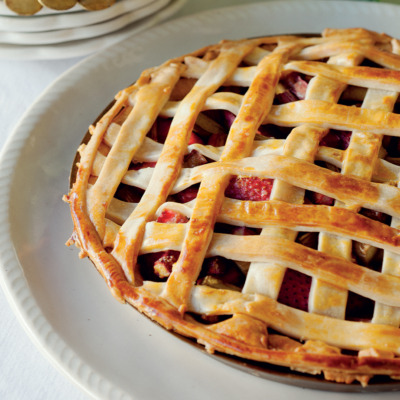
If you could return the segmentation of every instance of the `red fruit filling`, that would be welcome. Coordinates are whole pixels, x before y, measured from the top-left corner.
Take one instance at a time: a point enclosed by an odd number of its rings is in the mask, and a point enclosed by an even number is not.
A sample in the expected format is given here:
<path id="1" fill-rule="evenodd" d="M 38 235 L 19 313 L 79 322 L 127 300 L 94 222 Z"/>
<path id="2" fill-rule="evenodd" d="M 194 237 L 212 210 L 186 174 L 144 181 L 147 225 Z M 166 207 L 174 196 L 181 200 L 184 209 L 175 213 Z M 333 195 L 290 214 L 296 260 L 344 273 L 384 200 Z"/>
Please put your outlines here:
<path id="1" fill-rule="evenodd" d="M 227 92 L 239 94 L 243 95 L 246 93 L 247 89 L 247 87 L 245 86 L 221 86 L 220 89 L 217 90 L 220 92 Z"/>
<path id="2" fill-rule="evenodd" d="M 258 233 L 254 230 L 243 226 L 238 227 L 236 226 L 232 228 L 231 233 L 231 234 L 236 235 L 248 236 L 249 235 L 255 235 Z"/>
<path id="3" fill-rule="evenodd" d="M 348 298 L 346 308 L 345 319 L 347 320 L 368 322 L 372 319 L 374 310 L 374 306 L 375 302 L 368 298 L 362 296 L 353 292 L 348 292 Z"/>
<path id="4" fill-rule="evenodd" d="M 216 278 L 225 284 L 229 285 L 233 285 L 238 287 L 242 287 L 246 278 L 238 266 L 233 261 L 220 256 L 216 256 L 204 260 L 201 272 L 197 281 L 197 284 L 202 284 L 207 278 L 209 276 Z"/>
<path id="5" fill-rule="evenodd" d="M 139 269 L 141 275 L 144 280 L 161 281 L 166 279 L 170 274 L 172 270 L 173 264 L 178 260 L 180 252 L 172 250 L 168 250 L 164 251 L 142 255 L 138 257 L 138 261 Z"/>
<path id="6" fill-rule="evenodd" d="M 385 224 L 389 224 L 391 219 L 391 217 L 385 213 L 369 209 L 366 209 L 364 208 L 360 210 L 360 214 L 361 214 L 369 218 Z"/>
<path id="7" fill-rule="evenodd" d="M 189 219 L 184 215 L 174 210 L 168 209 L 164 209 L 157 219 L 156 222 L 163 223 L 184 223 L 188 222 Z"/>
<path id="8" fill-rule="evenodd" d="M 231 179 L 225 192 L 225 196 L 229 198 L 240 200 L 260 201 L 264 201 L 269 200 L 272 188 L 273 183 L 273 179 L 266 179 L 255 177 L 241 177 L 235 176 L 231 178 Z"/>
<path id="9" fill-rule="evenodd" d="M 324 146 L 338 149 L 345 150 L 348 148 L 351 138 L 351 132 L 347 131 L 344 131 L 330 130 L 322 139 L 320 142 L 320 146 Z"/>
<path id="10" fill-rule="evenodd" d="M 308 83 L 304 76 L 296 72 L 292 72 L 287 75 L 281 80 L 281 84 L 283 85 L 286 90 L 284 92 L 277 94 L 275 98 L 275 102 L 279 104 L 283 104 L 300 100 L 303 100 L 305 97 Z"/>
<path id="11" fill-rule="evenodd" d="M 270 124 L 266 124 L 259 127 L 257 132 L 258 134 L 268 138 L 285 139 L 290 133 L 292 129 L 291 127 L 281 127 L 274 125 Z"/>
<path id="12" fill-rule="evenodd" d="M 183 166 L 186 168 L 192 168 L 201 165 L 207 164 L 208 162 L 207 158 L 202 155 L 201 153 L 196 150 L 193 150 L 184 157 L 184 162 Z"/>
<path id="13" fill-rule="evenodd" d="M 173 196 L 174 201 L 178 202 L 179 203 L 186 203 L 196 198 L 199 189 L 199 185 L 194 185 L 174 195 Z"/>
<path id="14" fill-rule="evenodd" d="M 237 235 L 256 235 L 260 233 L 260 229 L 244 227 L 245 226 L 237 226 L 226 224 L 221 223 L 217 223 L 214 228 L 214 232 L 217 233 L 221 233 Z"/>
<path id="15" fill-rule="evenodd" d="M 155 136 L 153 135 L 152 139 L 160 143 L 165 143 L 166 138 L 168 134 L 171 125 L 172 119 L 170 118 L 163 118 L 159 117 L 161 118 L 157 118 L 155 126 L 156 135 Z"/>
<path id="16" fill-rule="evenodd" d="M 300 310 L 307 311 L 308 309 L 308 301 L 309 295 L 312 279 L 311 277 L 302 273 L 291 269 L 287 269 L 285 273 L 283 281 L 279 292 L 278 301 L 281 303 Z"/>
<path id="17" fill-rule="evenodd" d="M 227 135 L 223 133 L 213 133 L 208 139 L 207 144 L 216 147 L 220 147 L 225 145 L 227 137 Z"/>
<path id="18" fill-rule="evenodd" d="M 236 115 L 229 111 L 225 110 L 224 109 L 223 114 L 224 122 L 226 127 L 229 128 L 230 128 L 234 121 L 236 117 Z"/>
<path id="19" fill-rule="evenodd" d="M 276 95 L 276 99 L 274 100 L 279 104 L 284 104 L 297 101 L 298 100 L 299 100 L 291 91 L 287 90 L 283 92 Z"/>
<path id="20" fill-rule="evenodd" d="M 388 143 L 386 147 L 387 152 L 390 157 L 400 157 L 400 138 L 396 137 L 391 137 L 388 141 Z"/>
<path id="21" fill-rule="evenodd" d="M 319 236 L 318 232 L 299 232 L 296 239 L 296 242 L 306 247 L 312 248 L 316 250 L 318 249 L 318 242 Z"/>
<path id="22" fill-rule="evenodd" d="M 284 86 L 290 90 L 299 100 L 303 100 L 305 97 L 308 84 L 307 80 L 306 80 L 304 75 L 300 75 L 302 74 L 296 72 L 292 72 L 285 77 L 283 81 Z"/>
<path id="23" fill-rule="evenodd" d="M 178 260 L 180 252 L 172 250 L 158 252 L 146 254 L 139 257 L 138 262 L 140 272 L 144 280 L 152 280 L 159 281 L 168 278 L 172 270 L 173 264 Z M 168 209 L 164 209 L 156 221 L 162 223 L 184 223 L 188 222 L 188 218 L 182 214 L 174 210 Z"/>
<path id="24" fill-rule="evenodd" d="M 180 252 L 172 250 L 158 252 L 146 254 L 139 257 L 138 262 L 140 272 L 144 280 L 154 280 L 158 281 L 168 278 L 172 270 L 173 264 L 178 260 Z M 160 223 L 184 223 L 188 222 L 188 218 L 184 215 L 174 210 L 168 209 L 164 209 L 156 221 Z"/>
<path id="25" fill-rule="evenodd" d="M 305 203 L 309 202 L 309 203 L 313 204 L 322 205 L 333 206 L 334 204 L 334 199 L 328 196 L 315 192 L 310 191 L 306 191 L 305 196 Z"/>
<path id="26" fill-rule="evenodd" d="M 200 144 L 204 144 L 204 141 L 196 133 L 192 132 L 190 137 L 189 140 L 188 145 L 195 144 L 195 143 Z"/>
<path id="27" fill-rule="evenodd" d="M 129 170 L 138 170 L 146 168 L 154 168 L 156 164 L 156 162 L 140 162 L 138 163 L 132 163 L 129 168 Z"/>
<path id="28" fill-rule="evenodd" d="M 121 183 L 118 188 L 116 192 L 114 197 L 122 201 L 135 203 L 139 202 L 144 192 L 142 189 L 124 184 Z"/>
<path id="29" fill-rule="evenodd" d="M 172 121 L 172 118 L 168 118 L 158 117 L 154 125 L 148 134 L 150 138 L 159 143 L 165 143 Z M 201 144 L 205 144 L 202 138 L 196 134 L 197 133 L 192 132 L 189 139 L 188 145 L 194 144 L 196 143 Z"/>

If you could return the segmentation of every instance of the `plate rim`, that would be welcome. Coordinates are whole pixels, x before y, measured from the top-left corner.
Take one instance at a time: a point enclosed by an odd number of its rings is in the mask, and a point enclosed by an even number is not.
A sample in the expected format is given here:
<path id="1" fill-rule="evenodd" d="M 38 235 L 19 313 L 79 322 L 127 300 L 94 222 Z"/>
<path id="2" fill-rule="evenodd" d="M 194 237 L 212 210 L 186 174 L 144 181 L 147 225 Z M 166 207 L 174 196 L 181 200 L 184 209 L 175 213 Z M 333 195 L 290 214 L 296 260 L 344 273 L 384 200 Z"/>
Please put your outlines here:
<path id="1" fill-rule="evenodd" d="M 49 31 L 29 32 L 0 31 L 0 42 L 9 45 L 20 46 L 18 45 L 26 46 L 55 45 L 67 42 L 72 42 L 84 40 L 88 40 L 111 33 L 117 32 L 125 27 L 155 14 L 171 4 L 171 0 L 152 0 L 150 2 L 132 10 L 124 12 L 109 18 L 91 23 L 67 28 L 52 30 L 49 35 Z"/>
<path id="2" fill-rule="evenodd" d="M 45 44 L 41 45 L 37 44 L 30 45 L 24 44 L 0 43 L 0 60 L 19 60 L 23 61 L 30 60 L 59 60 L 76 57 L 95 55 L 95 52 L 102 51 L 127 39 L 131 36 L 139 33 L 154 26 L 159 23 L 170 18 L 184 6 L 187 0 L 171 0 L 168 4 L 158 10 L 154 13 L 134 21 L 117 30 L 106 35 L 102 35 L 57 43 Z"/>
<path id="3" fill-rule="evenodd" d="M 66 10 L 66 12 L 57 12 L 45 14 L 37 14 L 29 18 L 22 17 L 1 14 L 0 8 L 0 32 L 9 31 L 21 33 L 44 32 L 55 30 L 66 29 L 86 26 L 115 18 L 122 14 L 133 11 L 140 8 L 151 4 L 154 0 L 120 0 L 111 7 L 94 12 L 87 11 L 82 6 L 73 12 Z"/>

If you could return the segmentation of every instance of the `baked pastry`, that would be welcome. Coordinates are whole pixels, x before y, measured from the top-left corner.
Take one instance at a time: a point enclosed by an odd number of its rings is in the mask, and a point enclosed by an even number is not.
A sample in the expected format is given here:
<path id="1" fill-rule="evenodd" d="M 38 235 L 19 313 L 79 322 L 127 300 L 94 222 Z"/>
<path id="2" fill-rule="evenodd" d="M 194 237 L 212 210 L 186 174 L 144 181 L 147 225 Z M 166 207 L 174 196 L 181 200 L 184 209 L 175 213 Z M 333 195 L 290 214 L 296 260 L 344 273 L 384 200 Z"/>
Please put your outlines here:
<path id="1" fill-rule="evenodd" d="M 71 191 L 64 199 L 69 203 L 75 230 L 68 244 L 74 243 L 81 248 L 81 256 L 88 256 L 101 274 L 116 299 L 127 302 L 170 331 L 195 339 L 210 352 L 219 352 L 324 377 L 331 381 L 367 385 L 374 376 L 395 380 L 400 377 L 400 196 L 399 186 L 400 130 L 398 95 L 400 91 L 400 41 L 383 34 L 356 28 L 339 30 L 327 28 L 320 37 L 280 36 L 220 42 L 145 71 L 134 84 L 118 93 L 112 105 L 90 129 L 90 140 L 79 148 L 80 158 Z"/>

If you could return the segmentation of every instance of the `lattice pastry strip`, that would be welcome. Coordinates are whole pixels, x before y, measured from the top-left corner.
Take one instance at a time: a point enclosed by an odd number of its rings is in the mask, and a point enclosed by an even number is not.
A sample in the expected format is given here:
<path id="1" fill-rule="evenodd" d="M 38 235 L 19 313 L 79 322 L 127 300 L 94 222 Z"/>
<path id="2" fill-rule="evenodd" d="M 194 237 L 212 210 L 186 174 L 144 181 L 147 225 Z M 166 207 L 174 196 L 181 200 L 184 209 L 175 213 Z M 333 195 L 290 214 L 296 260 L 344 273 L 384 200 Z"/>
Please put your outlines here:
<path id="1" fill-rule="evenodd" d="M 166 286 L 165 297 L 181 309 L 185 308 L 190 295 L 191 286 L 199 274 L 206 250 L 211 240 L 216 215 L 218 214 L 224 192 L 227 186 L 229 177 L 229 173 L 213 173 L 205 176 L 200 187 L 195 206 L 184 242 L 180 257 L 174 267 Z M 234 160 L 239 157 L 246 157 L 250 153 L 256 130 L 268 114 L 274 98 L 275 87 L 278 81 L 283 63 L 293 49 L 293 45 L 288 48 L 284 45 L 282 49 L 278 46 L 276 50 L 262 59 L 256 71 L 251 84 L 244 98 L 237 116 L 231 127 L 224 150 L 221 156 L 220 161 Z M 216 199 L 214 203 L 210 208 L 210 198 Z M 210 193 L 209 187 L 213 189 Z M 183 287 L 185 292 L 181 293 Z"/>
<path id="2" fill-rule="evenodd" d="M 342 165 L 342 173 L 358 176 L 364 179 L 371 179 L 372 174 L 381 144 L 381 136 L 360 132 L 354 131 Z M 335 287 L 328 287 L 320 282 L 315 282 L 310 293 L 310 298 L 314 300 L 312 312 L 326 313 L 341 318 L 345 317 L 347 298 L 347 293 L 340 291 Z M 329 251 L 331 249 L 336 249 L 336 255 L 340 255 L 351 260 L 352 242 L 335 236 L 322 234 L 319 246 L 320 251 Z M 397 93 L 390 93 L 373 90 L 368 90 L 366 97 L 363 103 L 363 107 L 372 108 L 378 103 L 379 105 L 383 104 L 388 111 L 391 111 L 398 96 Z M 347 207 L 338 201 L 334 206 L 341 207 Z M 340 295 L 342 299 L 341 303 L 337 300 Z M 314 299 L 318 299 L 318 309 Z M 335 310 L 332 314 L 332 304 Z"/>
<path id="3" fill-rule="evenodd" d="M 398 327 L 400 326 L 400 307 L 392 307 L 385 305 L 381 303 L 376 303 L 374 308 L 374 312 L 372 320 L 373 323 L 391 325 Z M 390 274 L 396 276 L 400 276 L 400 256 L 391 252 L 386 250 L 384 253 L 382 264 L 382 273 Z M 392 218 L 391 226 L 397 229 L 400 229 L 400 222 L 398 218 Z"/>
<path id="4" fill-rule="evenodd" d="M 315 374 L 323 373 L 326 379 L 349 383 L 356 379 L 365 386 L 373 375 L 400 376 L 399 306 L 400 278 L 398 273 L 400 201 L 399 178 L 400 166 L 392 162 L 400 154 L 400 118 L 396 101 L 400 84 L 398 42 L 385 35 L 359 29 L 325 31 L 322 37 L 307 38 L 287 36 L 221 42 L 143 72 L 135 84 L 117 94 L 115 102 L 90 131 L 91 139 L 81 147 L 76 179 L 67 198 L 75 226 L 72 239 L 93 262 L 118 300 L 126 301 L 168 329 L 196 339 L 209 349 Z M 368 322 L 342 316 L 348 291 L 376 303 L 374 317 Z M 352 242 L 379 249 L 384 254 L 381 270 L 359 262 L 352 254 Z M 307 278 L 315 283 L 307 297 L 309 310 L 290 298 Z M 365 208 L 392 220 L 391 224 L 362 212 Z M 353 131 L 350 146 L 343 146 L 348 131 Z M 319 236 L 319 243 L 309 243 L 303 237 Z M 335 204 L 324 204 L 322 198 L 332 198 Z M 356 108 L 355 96 L 365 102 Z M 321 299 L 321 292 L 329 294 L 328 299 Z M 329 308 L 335 302 L 342 305 Z"/>
<path id="5" fill-rule="evenodd" d="M 153 217 L 156 210 L 166 198 L 179 173 L 186 145 L 197 116 L 201 110 L 206 98 L 213 93 L 230 74 L 242 58 L 254 47 L 249 42 L 233 49 L 226 45 L 220 55 L 210 65 L 206 72 L 196 83 L 190 92 L 180 104 L 172 122 L 169 134 L 165 145 L 158 161 L 152 178 L 138 206 L 121 228 L 117 239 L 117 243 L 113 251 L 113 256 L 118 260 L 130 277 L 134 279 L 133 271 L 135 259 L 139 250 L 138 246 L 140 234 L 148 220 Z"/>
<path id="6" fill-rule="evenodd" d="M 353 132 L 351 141 L 342 166 L 342 173 L 355 175 L 367 179 L 371 179 L 381 142 L 381 136 L 359 132 Z M 338 290 L 336 287 L 327 286 L 322 282 L 314 280 L 310 293 L 310 297 L 311 311 L 334 316 L 338 318 L 345 318 L 347 299 L 347 292 Z M 362 107 L 392 111 L 395 103 L 398 96 L 397 92 L 388 92 L 376 89 L 369 89 L 366 94 Z M 321 251 L 333 252 L 350 260 L 352 249 L 352 242 L 322 233 L 320 236 L 319 247 Z M 338 70 L 345 75 L 346 68 L 334 66 L 333 71 Z M 365 67 L 358 67 L 361 74 L 358 78 L 362 80 L 362 75 Z M 347 83 L 355 83 L 350 78 Z M 336 206 L 342 206 L 339 201 Z M 332 76 L 329 72 L 327 75 Z"/>
<path id="7" fill-rule="evenodd" d="M 400 308 L 391 307 L 380 303 L 376 303 L 374 308 L 374 312 L 372 320 L 373 323 L 384 324 L 400 327 Z M 398 276 L 400 276 L 400 257 L 397 255 L 385 250 L 382 263 L 382 273 L 386 273 Z M 400 55 L 399 41 L 393 39 L 392 43 L 393 45 L 393 53 Z M 391 225 L 393 227 L 400 229 L 400 221 L 396 218 L 392 218 Z"/>
<path id="8" fill-rule="evenodd" d="M 250 267 L 243 291 L 246 293 L 262 293 L 277 300 L 286 269 L 285 266 L 252 264 Z M 327 132 L 327 129 L 317 129 L 311 125 L 301 125 L 301 129 L 295 128 L 287 138 L 285 147 L 284 154 L 311 161 L 313 161 L 321 139 Z M 305 99 L 319 99 L 336 103 L 345 87 L 343 84 L 328 79 L 324 77 L 317 76 L 311 81 L 305 94 Z M 273 190 L 271 194 L 271 199 L 277 199 L 301 204 L 304 200 L 304 191 L 280 181 L 275 181 Z M 281 228 L 268 227 L 263 230 L 262 234 L 274 236 L 278 236 L 295 241 L 297 234 Z M 303 143 L 301 147 L 297 146 L 299 142 Z M 356 59 L 361 58 L 356 55 Z M 311 299 L 316 298 L 311 295 Z M 333 304 L 337 304 L 336 300 Z"/>
<path id="9" fill-rule="evenodd" d="M 310 290 L 309 299 L 309 311 L 317 313 L 327 315 L 343 319 L 345 318 L 346 307 L 348 299 L 348 294 L 346 290 L 341 290 L 337 287 L 326 283 L 320 280 L 313 279 Z M 318 239 L 318 244 L 319 250 L 325 252 L 343 257 L 351 261 L 352 253 L 352 242 L 325 232 L 321 232 Z M 328 62 L 327 69 L 335 71 L 336 69 L 346 70 L 346 66 L 355 66 L 361 63 L 364 55 L 360 54 L 349 53 L 333 57 Z M 322 78 L 328 80 L 334 85 L 336 81 L 331 78 L 335 78 L 328 73 L 328 78 Z M 351 162 L 346 164 L 344 160 L 341 169 L 345 174 L 345 169 Z M 337 202 L 336 206 L 344 206 Z M 314 65 L 318 72 L 318 66 Z M 350 80 L 345 83 L 352 83 Z"/>

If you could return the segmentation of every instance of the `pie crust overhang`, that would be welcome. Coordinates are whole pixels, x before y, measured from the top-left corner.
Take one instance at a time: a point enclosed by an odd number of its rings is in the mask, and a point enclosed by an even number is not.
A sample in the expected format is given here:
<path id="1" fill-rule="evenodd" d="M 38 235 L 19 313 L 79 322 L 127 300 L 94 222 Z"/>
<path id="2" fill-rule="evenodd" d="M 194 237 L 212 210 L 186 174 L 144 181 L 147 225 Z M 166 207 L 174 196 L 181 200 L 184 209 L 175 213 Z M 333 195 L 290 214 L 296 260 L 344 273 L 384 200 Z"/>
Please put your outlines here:
<path id="1" fill-rule="evenodd" d="M 400 119 L 398 97 L 400 90 L 400 41 L 387 35 L 357 28 L 337 30 L 327 28 L 320 37 L 280 36 L 220 42 L 144 71 L 135 84 L 119 92 L 111 106 L 89 130 L 91 139 L 80 147 L 75 180 L 65 200 L 69 203 L 75 230 L 67 244 L 75 243 L 81 250 L 81 257 L 89 256 L 117 300 L 128 303 L 169 330 L 199 341 L 207 350 L 289 368 L 305 374 L 320 375 L 326 380 L 344 383 L 360 382 L 365 387 L 374 376 L 400 378 L 400 191 L 398 186 L 400 167 Z"/>

